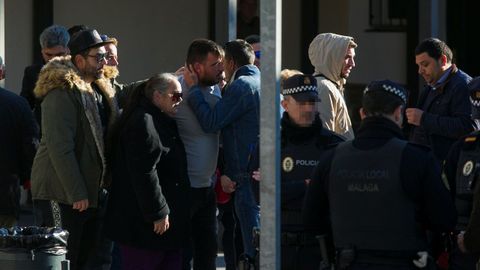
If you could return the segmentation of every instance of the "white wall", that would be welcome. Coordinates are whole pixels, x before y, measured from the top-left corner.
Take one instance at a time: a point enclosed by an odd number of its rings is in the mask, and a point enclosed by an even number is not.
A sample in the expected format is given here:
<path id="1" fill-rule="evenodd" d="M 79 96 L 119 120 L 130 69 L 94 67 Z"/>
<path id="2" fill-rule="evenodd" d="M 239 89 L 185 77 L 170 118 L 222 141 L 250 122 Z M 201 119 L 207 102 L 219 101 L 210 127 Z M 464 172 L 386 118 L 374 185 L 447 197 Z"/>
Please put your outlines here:
<path id="1" fill-rule="evenodd" d="M 406 59 L 406 32 L 365 32 L 369 27 L 369 0 L 349 0 L 348 12 L 349 16 L 348 27 L 348 34 L 354 37 L 358 45 L 356 52 L 356 67 L 352 72 L 349 79 L 349 83 L 356 83 L 367 84 L 373 80 L 388 79 L 405 84 L 407 79 L 406 70 L 407 61 L 414 61 L 414 59 Z"/>
<path id="2" fill-rule="evenodd" d="M 33 57 L 32 52 L 33 41 L 32 38 L 32 0 L 5 0 L 5 52 L 6 72 L 5 87 L 14 92 L 19 93 L 21 89 L 21 85 L 23 76 L 23 71 L 26 66 L 30 65 Z"/>
<path id="3" fill-rule="evenodd" d="M 71 0 L 54 0 L 54 22 L 69 27 L 76 24 L 84 24 L 101 32 L 115 37 L 119 40 L 120 82 L 127 82 L 148 77 L 158 72 L 174 71 L 184 63 L 188 46 L 194 38 L 207 37 L 208 31 L 208 9 L 207 0 L 201 0 L 191 1 L 187 0 L 167 1 L 145 0 L 140 1 L 92 0 L 77 1 Z"/>

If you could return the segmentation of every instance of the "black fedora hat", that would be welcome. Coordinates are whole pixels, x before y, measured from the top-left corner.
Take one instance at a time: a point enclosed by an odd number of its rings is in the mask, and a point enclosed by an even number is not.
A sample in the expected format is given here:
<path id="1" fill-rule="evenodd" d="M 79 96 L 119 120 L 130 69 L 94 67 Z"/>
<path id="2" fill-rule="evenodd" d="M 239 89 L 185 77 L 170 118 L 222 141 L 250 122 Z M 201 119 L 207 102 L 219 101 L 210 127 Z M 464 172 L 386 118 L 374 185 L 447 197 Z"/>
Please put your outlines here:
<path id="1" fill-rule="evenodd" d="M 113 42 L 111 41 L 103 41 L 101 37 L 98 32 L 94 29 L 87 29 L 76 33 L 72 36 L 68 45 L 72 56 L 78 54 L 88 49 L 100 47 Z"/>

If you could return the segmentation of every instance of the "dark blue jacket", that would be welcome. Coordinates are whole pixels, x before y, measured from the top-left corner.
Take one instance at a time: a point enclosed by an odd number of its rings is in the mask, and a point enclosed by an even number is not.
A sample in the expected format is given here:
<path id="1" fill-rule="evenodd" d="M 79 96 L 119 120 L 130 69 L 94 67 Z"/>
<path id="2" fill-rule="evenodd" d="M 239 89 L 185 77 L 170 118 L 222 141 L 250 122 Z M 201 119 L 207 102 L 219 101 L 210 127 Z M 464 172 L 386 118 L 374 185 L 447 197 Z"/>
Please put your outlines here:
<path id="1" fill-rule="evenodd" d="M 414 128 L 411 135 L 411 141 L 421 144 L 430 146 L 439 161 L 444 160 L 452 144 L 461 137 L 473 131 L 474 123 L 471 117 L 471 107 L 469 99 L 469 92 L 467 86 L 471 79 L 469 75 L 458 69 L 453 64 L 451 73 L 445 82 L 433 91 L 427 85 L 421 93 L 416 107 L 424 111 L 421 120 L 420 126 Z"/>
<path id="2" fill-rule="evenodd" d="M 212 110 L 209 105 L 205 100 L 198 86 L 193 86 L 190 90 L 187 100 L 197 117 L 202 128 L 206 132 L 213 132 L 222 131 L 224 152 L 225 166 L 224 174 L 233 179 L 241 174 L 247 173 L 247 169 L 249 158 L 255 147 L 258 141 L 259 129 L 259 113 L 260 71 L 255 65 L 245 65 L 236 70 L 234 80 L 226 88 L 221 100 L 216 103 L 215 107 Z"/>
<path id="3" fill-rule="evenodd" d="M 26 180 L 30 180 L 30 173 L 33 160 L 38 144 L 38 127 L 35 121 L 30 107 L 25 99 L 7 90 L 0 88 L 0 180 L 0 210 L 0 214 L 8 215 L 17 214 L 19 198 L 11 197 L 19 195 L 10 193 L 19 188 L 18 184 Z M 14 206 L 11 202 L 15 202 Z"/>

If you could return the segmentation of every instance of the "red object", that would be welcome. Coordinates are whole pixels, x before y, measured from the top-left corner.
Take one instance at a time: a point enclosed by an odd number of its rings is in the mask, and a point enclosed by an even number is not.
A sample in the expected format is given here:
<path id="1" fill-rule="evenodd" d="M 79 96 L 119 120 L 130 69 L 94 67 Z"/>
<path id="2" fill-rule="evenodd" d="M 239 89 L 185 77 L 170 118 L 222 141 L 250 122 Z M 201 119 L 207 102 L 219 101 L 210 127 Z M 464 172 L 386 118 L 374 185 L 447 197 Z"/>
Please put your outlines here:
<path id="1" fill-rule="evenodd" d="M 440 270 L 447 270 L 449 265 L 449 256 L 448 252 L 444 251 L 438 256 L 437 261 L 437 265 Z"/>
<path id="2" fill-rule="evenodd" d="M 224 204 L 230 201 L 231 197 L 231 194 L 229 194 L 223 191 L 221 184 L 220 175 L 221 177 L 220 171 L 217 169 L 216 173 L 217 179 L 215 186 L 216 198 L 217 203 L 220 204 Z"/>
<path id="3" fill-rule="evenodd" d="M 31 182 L 30 180 L 26 180 L 23 184 L 23 188 L 26 190 L 29 190 L 31 187 Z"/>

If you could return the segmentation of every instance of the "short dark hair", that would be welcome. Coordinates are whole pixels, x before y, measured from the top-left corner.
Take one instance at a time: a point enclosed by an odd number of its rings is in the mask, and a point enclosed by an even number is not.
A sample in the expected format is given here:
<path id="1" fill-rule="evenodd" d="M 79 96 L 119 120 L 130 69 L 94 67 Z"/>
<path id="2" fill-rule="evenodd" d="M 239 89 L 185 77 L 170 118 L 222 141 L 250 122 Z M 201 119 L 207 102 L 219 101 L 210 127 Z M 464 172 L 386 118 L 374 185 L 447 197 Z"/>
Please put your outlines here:
<path id="1" fill-rule="evenodd" d="M 420 42 L 415 49 L 415 55 L 418 55 L 426 52 L 429 56 L 437 60 L 443 55 L 445 55 L 448 63 L 451 63 L 453 59 L 453 54 L 451 50 L 446 43 L 436 38 L 428 38 Z"/>
<path id="2" fill-rule="evenodd" d="M 254 51 L 251 45 L 244 40 L 240 39 L 230 41 L 225 44 L 225 58 L 233 60 L 236 66 L 239 67 L 246 65 L 253 64 L 255 59 Z"/>
<path id="3" fill-rule="evenodd" d="M 401 98 L 391 93 L 384 91 L 372 91 L 364 94 L 362 100 L 362 106 L 364 111 L 367 116 L 389 115 L 393 114 L 396 108 L 401 105 L 405 105 Z"/>
<path id="4" fill-rule="evenodd" d="M 186 61 L 187 65 L 191 64 L 205 61 L 209 53 L 219 56 L 223 57 L 224 53 L 222 48 L 218 44 L 211 40 L 205 39 L 195 39 L 190 45 L 187 52 L 187 57 Z"/>
<path id="5" fill-rule="evenodd" d="M 250 44 L 260 43 L 260 36 L 255 34 L 251 35 L 250 35 L 245 38 L 245 41 L 249 43 Z"/>

